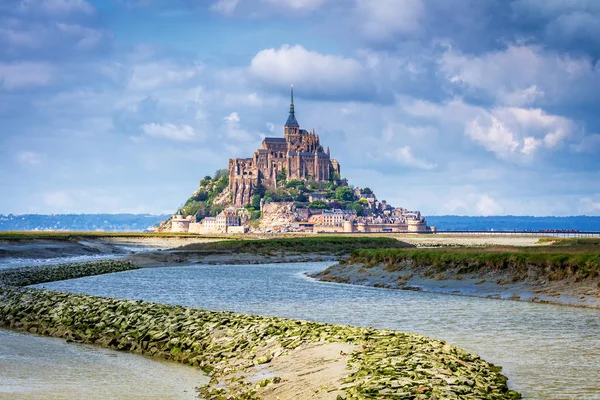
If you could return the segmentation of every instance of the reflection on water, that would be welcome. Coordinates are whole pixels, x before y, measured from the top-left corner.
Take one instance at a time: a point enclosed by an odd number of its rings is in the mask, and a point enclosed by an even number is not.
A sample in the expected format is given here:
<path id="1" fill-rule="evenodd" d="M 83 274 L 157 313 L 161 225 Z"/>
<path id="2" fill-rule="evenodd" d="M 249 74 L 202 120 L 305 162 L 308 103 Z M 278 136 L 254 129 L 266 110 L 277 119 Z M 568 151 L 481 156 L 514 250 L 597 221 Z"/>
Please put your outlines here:
<path id="1" fill-rule="evenodd" d="M 170 362 L 161 362 L 136 355 L 109 350 L 89 345 L 69 344 L 62 340 L 0 330 L 0 399 L 103 399 L 196 399 L 195 387 L 207 382 L 208 378 L 197 369 Z"/>
<path id="2" fill-rule="evenodd" d="M 600 339 L 600 311 L 529 303 L 493 300 L 316 282 L 303 276 L 304 271 L 318 271 L 327 267 L 328 263 L 304 263 L 237 266 L 193 266 L 138 270 L 42 285 L 48 288 L 106 296 L 136 299 L 222 310 L 305 319 L 324 322 L 368 326 L 420 333 L 445 340 L 478 354 L 487 360 L 504 367 L 504 373 L 510 378 L 509 387 L 522 392 L 527 399 L 570 398 L 600 399 Z"/>

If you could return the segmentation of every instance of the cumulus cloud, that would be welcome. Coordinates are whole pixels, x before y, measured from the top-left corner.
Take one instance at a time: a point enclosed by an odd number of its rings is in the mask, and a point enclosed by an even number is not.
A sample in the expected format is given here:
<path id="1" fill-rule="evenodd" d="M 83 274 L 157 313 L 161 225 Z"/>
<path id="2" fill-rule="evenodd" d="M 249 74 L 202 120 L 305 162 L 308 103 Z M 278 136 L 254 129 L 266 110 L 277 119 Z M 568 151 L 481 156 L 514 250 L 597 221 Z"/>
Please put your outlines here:
<path id="1" fill-rule="evenodd" d="M 356 19 L 360 21 L 364 34 L 368 37 L 374 39 L 384 39 L 396 34 L 404 34 L 413 32 L 419 29 L 421 20 L 425 13 L 425 7 L 422 0 L 356 0 Z"/>
<path id="2" fill-rule="evenodd" d="M 430 170 L 436 167 L 436 165 L 414 155 L 410 147 L 408 146 L 405 146 L 398 148 L 389 153 L 389 157 L 394 160 L 407 167 L 421 169 L 426 170 Z"/>
<path id="3" fill-rule="evenodd" d="M 4 63 L 0 62 L 0 86 L 8 90 L 13 90 L 23 88 L 48 85 L 51 81 L 53 77 L 53 71 L 51 66 L 47 63 L 27 62 L 22 62 Z"/>
<path id="4" fill-rule="evenodd" d="M 456 129 L 462 129 L 466 136 L 487 150 L 496 154 L 499 158 L 508 159 L 516 159 L 533 156 L 540 148 L 551 149 L 561 148 L 568 140 L 579 137 L 581 130 L 576 123 L 566 117 L 550 114 L 539 108 L 505 107 L 493 107 L 489 109 L 479 106 L 470 105 L 459 99 L 454 99 L 443 104 L 417 100 L 403 105 L 403 109 L 410 115 L 437 121 L 441 126 L 452 126 Z"/>
<path id="5" fill-rule="evenodd" d="M 265 83 L 279 88 L 287 86 L 293 83 L 322 95 L 334 93 L 338 95 L 346 95 L 357 91 L 362 91 L 368 84 L 365 80 L 365 69 L 356 59 L 340 56 L 322 54 L 314 51 L 310 51 L 299 45 L 293 46 L 285 45 L 278 49 L 271 48 L 260 51 L 252 60 L 249 69 L 250 73 Z"/>
<path id="6" fill-rule="evenodd" d="M 195 130 L 192 126 L 183 124 L 184 125 L 178 125 L 170 123 L 161 124 L 155 123 L 150 123 L 142 125 L 142 130 L 146 135 L 176 141 L 191 141 L 196 138 L 196 134 Z"/>
<path id="7" fill-rule="evenodd" d="M 490 51 L 480 55 L 467 55 L 450 48 L 439 58 L 439 66 L 446 79 L 458 88 L 481 90 L 506 105 L 513 106 L 523 106 L 531 104 L 540 99 L 554 103 L 564 102 L 570 97 L 579 97 L 591 94 L 590 83 L 593 82 L 593 86 L 600 84 L 600 70 L 588 57 L 574 57 L 545 50 L 539 46 L 519 44 L 509 44 L 506 49 Z"/>

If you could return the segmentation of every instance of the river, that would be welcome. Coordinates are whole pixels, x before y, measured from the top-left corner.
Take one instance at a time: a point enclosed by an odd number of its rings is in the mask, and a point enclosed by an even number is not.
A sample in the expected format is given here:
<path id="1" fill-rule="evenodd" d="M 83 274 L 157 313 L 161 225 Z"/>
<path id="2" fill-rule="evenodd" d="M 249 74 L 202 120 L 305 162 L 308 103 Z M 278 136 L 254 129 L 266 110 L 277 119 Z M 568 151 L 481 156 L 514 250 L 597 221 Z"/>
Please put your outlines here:
<path id="1" fill-rule="evenodd" d="M 385 328 L 418 333 L 445 340 L 479 355 L 488 361 L 504 367 L 503 372 L 509 379 L 509 386 L 531 399 L 600 399 L 600 314 L 597 310 L 573 308 L 541 304 L 463 297 L 429 293 L 381 289 L 315 281 L 305 276 L 304 272 L 315 272 L 326 268 L 329 263 L 297 263 L 229 266 L 194 265 L 190 266 L 144 269 L 38 285 L 51 289 L 204 308 L 311 320 L 324 322 Z"/>

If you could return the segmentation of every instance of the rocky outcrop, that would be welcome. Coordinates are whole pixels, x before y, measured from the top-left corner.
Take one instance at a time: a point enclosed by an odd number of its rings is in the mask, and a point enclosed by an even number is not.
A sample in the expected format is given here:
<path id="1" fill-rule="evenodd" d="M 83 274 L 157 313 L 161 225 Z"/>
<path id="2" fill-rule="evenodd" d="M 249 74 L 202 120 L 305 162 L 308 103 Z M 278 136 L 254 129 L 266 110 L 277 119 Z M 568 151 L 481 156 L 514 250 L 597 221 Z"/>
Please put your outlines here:
<path id="1" fill-rule="evenodd" d="M 271 229 L 274 230 L 280 230 L 291 229 L 293 224 L 299 221 L 299 216 L 297 213 L 293 202 L 280 202 L 278 203 L 268 203 L 264 204 L 262 216 L 259 227 L 263 230 Z"/>

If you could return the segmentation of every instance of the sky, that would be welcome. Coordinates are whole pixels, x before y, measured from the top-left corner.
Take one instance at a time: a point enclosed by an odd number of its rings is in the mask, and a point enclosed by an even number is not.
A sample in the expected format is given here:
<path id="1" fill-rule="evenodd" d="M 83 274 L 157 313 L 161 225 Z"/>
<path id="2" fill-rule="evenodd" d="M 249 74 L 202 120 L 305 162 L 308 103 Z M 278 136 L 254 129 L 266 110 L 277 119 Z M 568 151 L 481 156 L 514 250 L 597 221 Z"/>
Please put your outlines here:
<path id="1" fill-rule="evenodd" d="M 289 107 L 289 87 L 294 84 L 296 116 L 302 128 L 315 131 L 341 165 L 342 175 L 356 186 L 373 188 L 379 199 L 429 215 L 600 215 L 600 0 L 61 0 L 0 0 L 0 213 L 171 213 L 195 191 L 201 178 L 227 166 L 230 157 L 250 157 L 265 136 L 282 136 Z"/>

